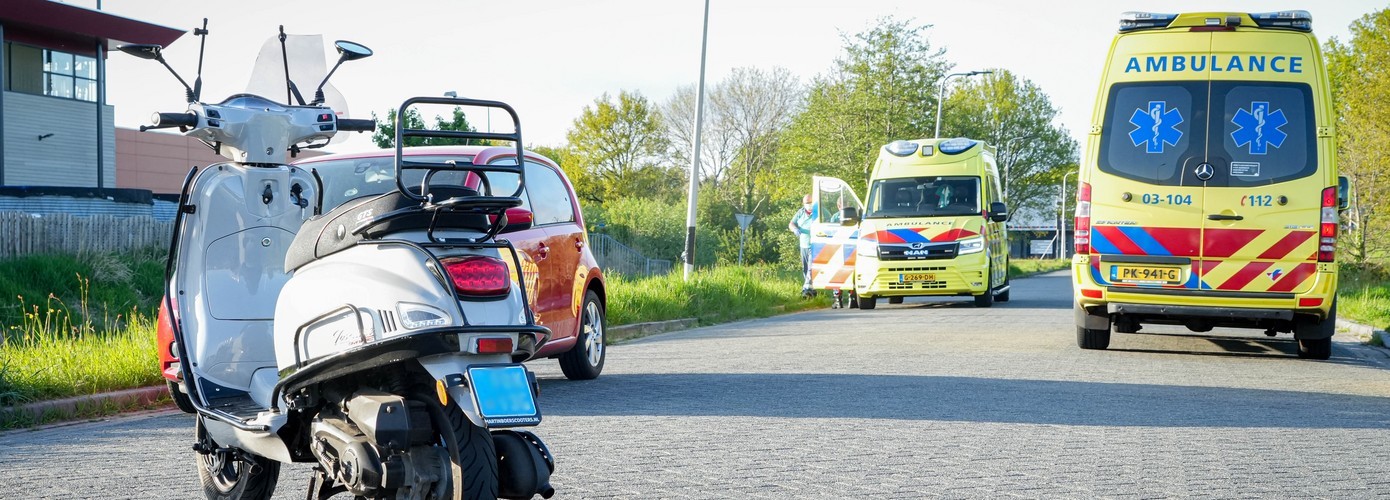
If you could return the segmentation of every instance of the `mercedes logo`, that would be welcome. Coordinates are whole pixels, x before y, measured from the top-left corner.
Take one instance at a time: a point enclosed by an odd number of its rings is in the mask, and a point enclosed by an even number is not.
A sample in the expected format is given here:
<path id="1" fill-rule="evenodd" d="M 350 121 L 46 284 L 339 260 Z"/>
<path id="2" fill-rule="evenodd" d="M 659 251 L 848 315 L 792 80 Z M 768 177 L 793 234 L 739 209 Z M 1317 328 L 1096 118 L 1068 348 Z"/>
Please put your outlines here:
<path id="1" fill-rule="evenodd" d="M 1215 172 L 1214 167 L 1209 163 L 1204 162 L 1198 165 L 1195 171 L 1195 174 L 1198 179 L 1204 181 L 1210 180 L 1213 176 Z"/>
<path id="2" fill-rule="evenodd" d="M 918 250 L 922 249 L 926 247 L 926 243 L 920 242 L 913 242 L 909 244 L 909 248 L 913 250 Z"/>

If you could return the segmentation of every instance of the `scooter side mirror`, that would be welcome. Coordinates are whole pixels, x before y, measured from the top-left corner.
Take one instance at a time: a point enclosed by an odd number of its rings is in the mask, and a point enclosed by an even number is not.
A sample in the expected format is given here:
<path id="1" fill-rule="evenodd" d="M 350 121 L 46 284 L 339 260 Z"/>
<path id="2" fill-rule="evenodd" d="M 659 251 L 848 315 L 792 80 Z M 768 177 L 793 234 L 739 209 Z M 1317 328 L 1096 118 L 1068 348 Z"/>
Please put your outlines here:
<path id="1" fill-rule="evenodd" d="M 367 47 L 358 43 L 344 40 L 339 40 L 335 42 L 336 48 L 342 60 L 347 61 L 355 60 L 365 58 L 373 55 L 373 51 Z"/>
<path id="2" fill-rule="evenodd" d="M 499 233 L 508 233 L 530 229 L 534 223 L 534 214 L 529 210 L 517 207 L 506 209 L 505 216 L 506 225 Z"/>
<path id="3" fill-rule="evenodd" d="M 127 44 L 118 46 L 118 50 L 125 53 L 142 59 L 153 60 L 161 60 L 162 46 L 157 44 Z"/>
<path id="4" fill-rule="evenodd" d="M 313 100 L 310 104 L 316 106 L 323 104 L 325 97 L 323 93 L 323 88 L 329 79 L 343 62 L 361 59 L 373 55 L 373 51 L 367 47 L 358 43 L 344 40 L 339 40 L 335 42 L 335 46 L 340 56 L 338 60 L 330 71 L 325 76 L 315 90 L 315 95 Z"/>

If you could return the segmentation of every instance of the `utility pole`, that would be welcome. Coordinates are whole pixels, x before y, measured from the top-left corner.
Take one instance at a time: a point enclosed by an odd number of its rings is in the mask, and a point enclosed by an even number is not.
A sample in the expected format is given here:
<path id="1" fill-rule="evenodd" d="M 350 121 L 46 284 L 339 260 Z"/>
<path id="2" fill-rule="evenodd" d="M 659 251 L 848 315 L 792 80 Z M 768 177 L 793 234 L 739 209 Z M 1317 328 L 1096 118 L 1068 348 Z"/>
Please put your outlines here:
<path id="1" fill-rule="evenodd" d="M 699 175 L 701 163 L 702 130 L 705 84 L 705 66 L 707 50 L 708 28 L 709 0 L 705 1 L 699 80 L 697 87 L 697 99 L 694 138 L 694 149 L 690 172 L 690 182 L 688 199 L 687 222 L 687 230 L 683 255 L 684 263 L 684 280 L 689 281 L 694 271 L 695 243 L 695 230 Z"/>

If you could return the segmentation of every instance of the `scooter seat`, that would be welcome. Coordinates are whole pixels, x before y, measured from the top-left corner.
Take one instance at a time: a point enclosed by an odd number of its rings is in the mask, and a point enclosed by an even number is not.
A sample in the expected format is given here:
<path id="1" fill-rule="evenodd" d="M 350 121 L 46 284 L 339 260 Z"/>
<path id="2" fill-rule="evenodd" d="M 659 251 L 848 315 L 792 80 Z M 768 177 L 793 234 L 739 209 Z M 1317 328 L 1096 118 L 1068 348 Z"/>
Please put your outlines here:
<path id="1" fill-rule="evenodd" d="M 315 260 L 339 252 L 364 240 L 378 239 L 389 234 L 412 230 L 428 229 L 436 213 L 424 210 L 381 223 L 362 234 L 353 234 L 355 228 L 374 217 L 409 207 L 419 207 L 421 203 L 393 190 L 385 194 L 364 196 L 347 201 L 326 213 L 312 217 L 304 222 L 287 251 L 285 261 L 285 272 L 291 272 Z M 438 214 L 437 230 L 464 230 L 485 231 L 489 225 L 485 214 L 445 211 Z M 474 189 L 459 187 L 431 187 L 430 191 L 435 199 L 447 199 L 462 196 L 478 196 Z"/>

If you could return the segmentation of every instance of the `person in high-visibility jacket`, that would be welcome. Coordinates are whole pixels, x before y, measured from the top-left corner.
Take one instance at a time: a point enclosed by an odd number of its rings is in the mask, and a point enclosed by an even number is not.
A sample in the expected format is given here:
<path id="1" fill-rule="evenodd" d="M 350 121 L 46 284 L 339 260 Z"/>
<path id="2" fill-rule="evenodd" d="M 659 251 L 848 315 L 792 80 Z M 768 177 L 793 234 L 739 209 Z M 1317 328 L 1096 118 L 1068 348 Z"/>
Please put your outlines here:
<path id="1" fill-rule="evenodd" d="M 787 228 L 798 236 L 803 284 L 802 292 L 804 296 L 814 295 L 811 286 L 810 263 L 810 225 L 815 222 L 814 207 L 812 200 L 812 196 L 808 194 L 803 197 L 803 205 L 797 209 Z"/>

